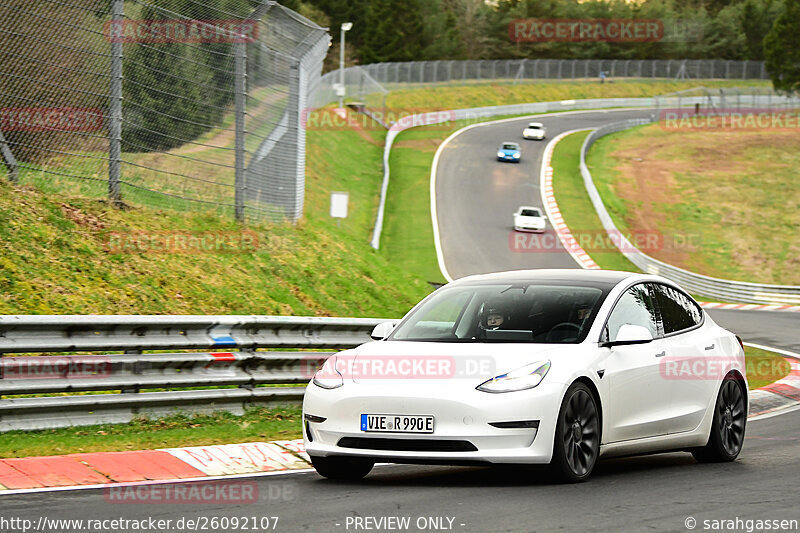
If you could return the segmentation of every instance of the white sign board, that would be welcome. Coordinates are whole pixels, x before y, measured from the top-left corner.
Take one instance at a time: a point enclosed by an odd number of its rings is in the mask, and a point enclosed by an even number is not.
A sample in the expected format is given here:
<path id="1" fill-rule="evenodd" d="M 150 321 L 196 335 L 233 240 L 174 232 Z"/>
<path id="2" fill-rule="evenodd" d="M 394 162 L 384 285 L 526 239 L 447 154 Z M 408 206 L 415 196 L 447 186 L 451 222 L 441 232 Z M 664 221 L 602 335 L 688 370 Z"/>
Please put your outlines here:
<path id="1" fill-rule="evenodd" d="M 331 192 L 330 216 L 334 218 L 346 218 L 348 213 L 348 205 L 349 193 L 345 192 Z"/>

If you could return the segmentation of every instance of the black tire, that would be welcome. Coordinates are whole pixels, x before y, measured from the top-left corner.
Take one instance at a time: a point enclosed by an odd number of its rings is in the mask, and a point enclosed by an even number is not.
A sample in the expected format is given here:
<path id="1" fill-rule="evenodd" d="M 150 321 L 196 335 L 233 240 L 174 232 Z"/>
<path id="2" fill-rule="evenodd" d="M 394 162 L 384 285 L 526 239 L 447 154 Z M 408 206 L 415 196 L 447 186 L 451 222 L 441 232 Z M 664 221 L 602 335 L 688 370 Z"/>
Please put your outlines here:
<path id="1" fill-rule="evenodd" d="M 598 411 L 593 395 L 586 385 L 577 381 L 567 391 L 562 402 L 556 425 L 556 432 L 554 441 L 553 456 L 550 466 L 551 472 L 557 481 L 569 483 L 582 482 L 589 478 L 598 459 L 600 442 L 600 427 Z"/>
<path id="2" fill-rule="evenodd" d="M 744 440 L 747 417 L 743 383 L 732 376 L 727 376 L 723 381 L 717 397 L 708 441 L 706 446 L 693 450 L 692 455 L 700 462 L 706 463 L 715 462 L 730 462 L 737 458 L 741 450 Z"/>
<path id="3" fill-rule="evenodd" d="M 334 480 L 347 480 L 351 481 L 363 479 L 370 472 L 374 465 L 374 461 L 367 459 L 348 457 L 338 457 L 340 456 L 326 457 L 310 456 L 311 462 L 318 473 L 323 477 Z"/>

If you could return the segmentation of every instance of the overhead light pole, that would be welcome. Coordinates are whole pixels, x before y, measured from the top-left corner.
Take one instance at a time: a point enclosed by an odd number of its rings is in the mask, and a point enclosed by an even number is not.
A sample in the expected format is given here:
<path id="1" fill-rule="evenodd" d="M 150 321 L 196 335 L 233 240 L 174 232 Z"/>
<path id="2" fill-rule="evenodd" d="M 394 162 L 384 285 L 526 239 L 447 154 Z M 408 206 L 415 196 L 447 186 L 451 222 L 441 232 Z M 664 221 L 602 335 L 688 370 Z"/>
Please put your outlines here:
<path id="1" fill-rule="evenodd" d="M 345 52 L 345 33 L 351 29 L 353 25 L 351 22 L 345 22 L 341 24 L 340 39 L 340 73 L 339 108 L 343 108 L 343 102 L 345 94 L 345 78 L 344 74 Z"/>

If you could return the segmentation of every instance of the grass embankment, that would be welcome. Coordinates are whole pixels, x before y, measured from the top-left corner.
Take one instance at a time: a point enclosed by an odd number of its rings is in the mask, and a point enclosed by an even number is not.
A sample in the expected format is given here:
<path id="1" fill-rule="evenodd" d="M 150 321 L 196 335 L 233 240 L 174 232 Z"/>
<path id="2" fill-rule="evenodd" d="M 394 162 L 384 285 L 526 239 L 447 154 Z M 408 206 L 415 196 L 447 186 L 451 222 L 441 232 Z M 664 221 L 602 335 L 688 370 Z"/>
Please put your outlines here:
<path id="1" fill-rule="evenodd" d="M 14 187 L 0 177 L 0 271 L 0 314 L 254 314 L 364 316 L 399 317 L 431 290 L 427 284 L 374 252 L 368 245 L 380 181 L 380 147 L 354 138 L 353 132 L 335 131 L 315 133 L 316 143 L 310 150 L 308 207 L 305 219 L 295 226 L 286 224 L 240 226 L 227 217 L 211 213 L 159 210 L 140 205 L 125 210 L 111 209 L 107 203 L 80 196 L 47 194 L 32 186 Z M 156 250 L 166 236 L 188 234 L 225 234 L 233 244 L 241 234 L 254 237 L 256 247 L 241 246 L 228 253 L 203 250 L 196 254 Z M 338 227 L 328 217 L 327 205 L 330 189 L 350 191 L 350 216 Z M 112 245 L 121 239 L 130 246 L 122 250 Z M 155 237 L 156 245 L 146 237 Z"/>
<path id="2" fill-rule="evenodd" d="M 745 80 L 686 80 L 682 81 L 638 79 L 619 79 L 609 83 L 601 84 L 596 80 L 579 81 L 567 80 L 545 80 L 529 81 L 513 84 L 510 80 L 506 82 L 490 82 L 460 85 L 456 84 L 432 86 L 421 88 L 392 90 L 387 96 L 386 103 L 390 109 L 458 109 L 529 102 L 555 101 L 580 99 L 638 97 L 649 97 L 703 86 L 711 88 L 755 86 L 756 87 L 768 87 L 770 82 Z"/>
<path id="3" fill-rule="evenodd" d="M 226 413 L 207 415 L 185 416 L 179 415 L 153 420 L 138 419 L 129 424 L 104 425 L 23 432 L 19 431 L 4 433 L 0 439 L 0 458 L 53 455 L 88 452 L 116 451 L 193 446 L 301 438 L 301 407 L 288 406 L 284 407 L 261 407 L 248 409 L 245 415 L 240 417 Z M 746 363 L 750 390 L 764 386 L 786 376 L 791 369 L 784 359 L 776 354 L 746 346 Z"/>
<path id="4" fill-rule="evenodd" d="M 589 131 L 568 135 L 557 143 L 552 156 L 551 165 L 553 169 L 553 188 L 557 204 L 566 224 L 579 243 L 591 243 L 590 247 L 584 245 L 584 249 L 601 268 L 606 269 L 639 272 L 638 268 L 634 265 L 610 242 L 587 193 L 580 170 L 580 150 Z"/>
<path id="5" fill-rule="evenodd" d="M 800 131 L 674 131 L 655 124 L 604 137 L 593 146 L 587 161 L 602 197 L 615 222 L 621 230 L 661 234 L 663 245 L 646 253 L 664 261 L 701 274 L 728 279 L 792 285 L 800 284 L 800 242 L 797 237 L 800 224 L 800 190 L 796 183 L 800 162 Z"/>

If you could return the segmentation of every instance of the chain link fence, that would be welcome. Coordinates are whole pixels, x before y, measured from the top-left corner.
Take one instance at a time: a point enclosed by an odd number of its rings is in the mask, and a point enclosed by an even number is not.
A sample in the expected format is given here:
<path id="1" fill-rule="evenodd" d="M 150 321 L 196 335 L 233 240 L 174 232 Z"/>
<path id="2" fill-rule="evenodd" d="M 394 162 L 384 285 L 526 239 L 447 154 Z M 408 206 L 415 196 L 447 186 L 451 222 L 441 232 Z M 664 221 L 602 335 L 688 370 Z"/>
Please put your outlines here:
<path id="1" fill-rule="evenodd" d="M 437 84 L 470 84 L 484 82 L 522 83 L 538 80 L 559 80 L 598 79 L 602 71 L 608 79 L 619 78 L 649 78 L 686 80 L 695 79 L 762 80 L 769 79 L 763 62 L 755 61 L 711 60 L 616 60 L 517 59 L 513 60 L 457 60 L 381 63 L 345 68 L 345 88 L 348 99 L 363 102 L 372 107 L 379 107 L 388 91 Z M 315 90 L 314 105 L 321 106 L 336 99 L 335 87 L 339 82 L 339 70 L 324 74 Z"/>
<path id="2" fill-rule="evenodd" d="M 0 151 L 11 179 L 36 185 L 46 191 L 110 197 L 112 201 L 181 209 L 209 209 L 235 214 L 238 219 L 296 220 L 302 215 L 305 177 L 305 137 L 304 116 L 311 87 L 317 86 L 330 39 L 327 30 L 273 1 L 219 0 L 0 0 Z"/>
<path id="3" fill-rule="evenodd" d="M 786 113 L 800 110 L 800 100 L 795 96 L 775 92 L 772 87 L 732 87 L 712 89 L 700 86 L 695 88 L 670 93 L 654 97 L 655 116 L 659 119 L 665 119 L 670 112 L 681 110 L 681 115 L 687 108 L 693 112 L 707 116 L 721 116 L 735 114 L 749 115 L 771 113 Z"/>
<path id="4" fill-rule="evenodd" d="M 505 80 L 511 82 L 547 79 L 584 79 L 599 78 L 602 71 L 608 78 L 720 79 L 768 79 L 763 62 L 715 60 L 620 60 L 519 59 L 511 60 L 429 61 L 373 64 L 362 67 L 371 78 L 391 90 L 397 85 L 404 86 L 443 83 L 455 83 Z"/>

